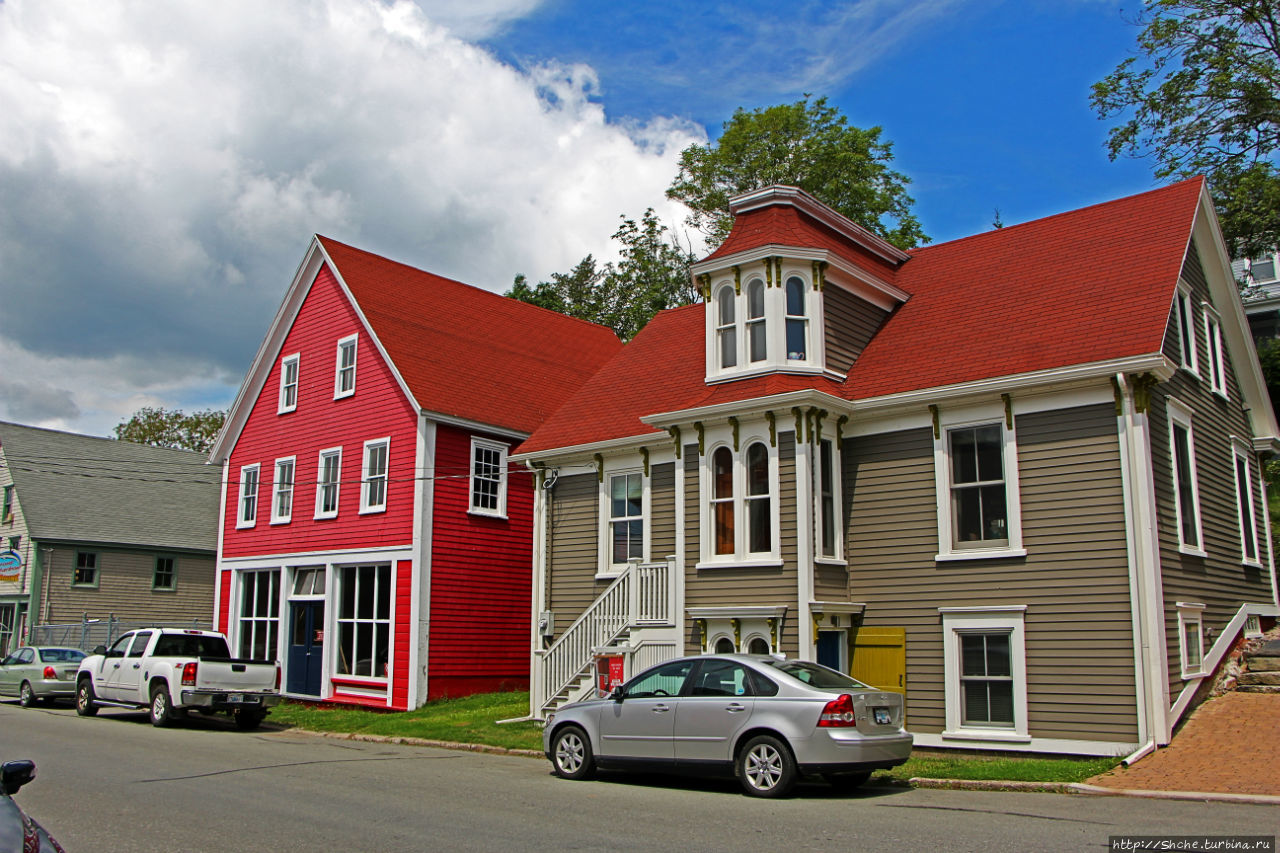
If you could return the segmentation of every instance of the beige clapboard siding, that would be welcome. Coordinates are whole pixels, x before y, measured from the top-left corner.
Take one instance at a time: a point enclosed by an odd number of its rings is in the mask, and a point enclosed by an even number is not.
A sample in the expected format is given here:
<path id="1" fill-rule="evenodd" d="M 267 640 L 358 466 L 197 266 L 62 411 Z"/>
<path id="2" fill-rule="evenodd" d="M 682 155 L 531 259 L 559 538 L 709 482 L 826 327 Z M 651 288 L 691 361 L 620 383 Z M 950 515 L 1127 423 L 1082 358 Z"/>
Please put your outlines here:
<path id="1" fill-rule="evenodd" d="M 189 624 L 196 619 L 202 627 L 209 628 L 213 616 L 215 560 L 213 556 L 163 552 L 53 545 L 51 554 L 44 552 L 40 556 L 50 558 L 52 570 L 42 591 L 46 596 L 40 619 L 43 624 L 63 624 L 80 621 L 84 617 L 106 620 L 112 614 L 125 625 L 159 623 Z M 97 553 L 98 584 L 96 588 L 71 586 L 79 551 Z M 175 558 L 176 584 L 174 591 L 152 590 L 155 564 L 158 555 Z"/>
<path id="2" fill-rule="evenodd" d="M 779 463 L 782 566 L 765 568 L 695 568 L 700 556 L 696 531 L 701 523 L 696 445 L 686 446 L 686 498 L 685 519 L 687 535 L 685 607 L 716 606 L 787 606 L 780 639 L 781 652 L 793 656 L 798 653 L 798 636 L 795 622 L 798 613 L 796 553 L 796 522 L 795 441 L 793 432 L 778 432 Z M 696 637 L 696 627 L 690 619 L 686 629 L 687 636 Z"/>
<path id="3" fill-rule="evenodd" d="M 1172 378 L 1154 388 L 1149 415 L 1157 512 L 1169 670 L 1169 689 L 1171 702 L 1182 689 L 1177 601 L 1204 603 L 1203 627 L 1219 633 L 1244 601 L 1265 602 L 1271 599 L 1270 579 L 1266 569 L 1243 566 L 1231 436 L 1251 441 L 1253 432 L 1242 403 L 1234 364 L 1225 360 L 1228 400 L 1212 393 L 1207 373 L 1208 353 L 1201 302 L 1209 300 L 1209 291 L 1194 244 L 1184 265 L 1183 278 L 1191 287 L 1200 377 L 1179 369 Z M 1205 558 L 1181 554 L 1179 550 L 1167 401 L 1170 396 L 1191 409 Z M 1255 535 L 1265 563 L 1266 537 L 1257 458 L 1250 452 L 1250 475 L 1254 485 Z M 1165 339 L 1165 353 L 1180 364 L 1180 345 L 1175 316 L 1171 311 Z"/>
<path id="4" fill-rule="evenodd" d="M 547 597 L 549 609 L 555 614 L 555 635 L 563 633 L 607 585 L 596 580 L 598 547 L 599 480 L 595 472 L 560 477 L 550 491 L 547 510 L 549 531 L 547 549 L 549 587 Z"/>
<path id="5" fill-rule="evenodd" d="M 814 577 L 815 599 L 823 601 L 845 601 L 848 589 L 848 572 L 844 567 L 819 563 L 815 564 Z"/>
<path id="6" fill-rule="evenodd" d="M 1027 605 L 1025 624 L 1030 732 L 1037 737 L 1130 741 L 1136 736 L 1132 637 L 1118 443 L 1113 406 L 1103 405 L 1019 416 L 1016 420 L 1025 559 L 938 562 L 932 434 L 928 428 L 846 441 L 845 485 L 849 522 L 847 538 L 851 599 L 867 603 L 864 625 L 906 627 L 909 726 L 921 731 L 940 731 L 945 723 L 941 606 Z M 1087 702 L 1080 697 L 1096 686 Z"/>
<path id="7" fill-rule="evenodd" d="M 650 530 L 651 534 L 650 559 L 655 562 L 659 562 L 676 553 L 675 494 L 675 468 L 673 463 L 664 463 L 651 466 L 650 491 Z"/>
<path id="8" fill-rule="evenodd" d="M 829 368 L 842 373 L 847 372 L 887 317 L 888 313 L 838 286 L 825 288 L 824 297 L 826 363 Z"/>

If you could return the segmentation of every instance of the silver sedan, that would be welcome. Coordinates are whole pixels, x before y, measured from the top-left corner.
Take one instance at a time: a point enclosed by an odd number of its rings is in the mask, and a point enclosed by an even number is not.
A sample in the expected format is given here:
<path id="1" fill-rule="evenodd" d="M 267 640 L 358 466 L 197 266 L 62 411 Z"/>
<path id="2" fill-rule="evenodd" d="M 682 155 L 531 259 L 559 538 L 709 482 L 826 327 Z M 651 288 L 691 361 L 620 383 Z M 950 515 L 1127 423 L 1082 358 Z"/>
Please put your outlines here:
<path id="1" fill-rule="evenodd" d="M 69 699 L 74 698 L 76 673 L 80 662 L 87 655 L 77 648 L 24 646 L 17 649 L 0 662 L 0 696 L 10 697 L 17 696 L 22 707 L 30 707 L 38 701 L 62 698 Z"/>
<path id="2" fill-rule="evenodd" d="M 909 759 L 913 738 L 903 727 L 904 708 L 901 695 L 876 689 L 813 662 L 737 654 L 686 657 L 659 664 L 616 688 L 609 697 L 568 704 L 546 718 L 543 749 L 558 776 L 571 779 L 589 778 L 597 768 L 662 770 L 698 774 L 733 773 L 747 794 L 764 797 L 785 797 L 801 776 L 820 776 L 836 786 L 855 787 L 866 781 L 873 770 L 895 767 Z"/>

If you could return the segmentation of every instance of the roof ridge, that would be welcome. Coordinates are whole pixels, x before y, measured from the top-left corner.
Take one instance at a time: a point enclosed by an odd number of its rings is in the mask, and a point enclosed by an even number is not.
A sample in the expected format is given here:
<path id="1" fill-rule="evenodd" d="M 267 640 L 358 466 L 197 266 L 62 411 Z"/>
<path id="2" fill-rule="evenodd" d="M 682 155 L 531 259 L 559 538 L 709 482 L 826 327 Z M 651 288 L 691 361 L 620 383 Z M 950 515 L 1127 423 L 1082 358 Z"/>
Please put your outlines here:
<path id="1" fill-rule="evenodd" d="M 143 448 L 149 451 L 155 451 L 186 454 L 208 459 L 206 454 L 181 448 L 172 448 L 132 441 L 113 437 L 73 432 L 69 430 L 37 426 L 7 421 L 0 421 L 0 432 L 7 428 L 14 428 L 66 436 L 73 438 L 106 442 L 113 446 L 123 446 L 133 448 Z M 0 433 L 0 441 L 4 438 Z"/>

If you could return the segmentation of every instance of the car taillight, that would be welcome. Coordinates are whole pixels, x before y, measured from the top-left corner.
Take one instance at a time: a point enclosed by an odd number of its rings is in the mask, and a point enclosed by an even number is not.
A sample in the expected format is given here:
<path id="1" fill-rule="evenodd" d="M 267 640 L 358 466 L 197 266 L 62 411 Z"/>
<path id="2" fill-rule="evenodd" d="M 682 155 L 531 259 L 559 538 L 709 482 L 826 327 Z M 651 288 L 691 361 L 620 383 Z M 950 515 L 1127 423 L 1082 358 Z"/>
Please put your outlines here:
<path id="1" fill-rule="evenodd" d="M 856 727 L 854 707 L 851 696 L 847 694 L 842 694 L 837 698 L 828 702 L 825 706 L 819 718 L 818 727 Z"/>
<path id="2" fill-rule="evenodd" d="M 194 686 L 196 682 L 197 662 L 188 662 L 183 667 L 181 683 L 185 686 Z"/>
<path id="3" fill-rule="evenodd" d="M 55 668 L 51 666 L 45 666 L 43 672 L 43 678 L 47 680 L 57 679 L 57 674 Z"/>
<path id="4" fill-rule="evenodd" d="M 281 684 L 281 667 L 277 664 L 275 668 L 275 688 L 278 692 Z"/>

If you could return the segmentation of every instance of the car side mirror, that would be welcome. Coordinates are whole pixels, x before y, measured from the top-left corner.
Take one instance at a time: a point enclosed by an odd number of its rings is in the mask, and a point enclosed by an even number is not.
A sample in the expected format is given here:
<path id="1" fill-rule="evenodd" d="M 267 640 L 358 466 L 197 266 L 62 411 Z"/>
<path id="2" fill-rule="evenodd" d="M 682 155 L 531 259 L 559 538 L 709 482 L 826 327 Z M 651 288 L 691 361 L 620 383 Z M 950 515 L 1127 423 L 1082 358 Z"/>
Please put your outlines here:
<path id="1" fill-rule="evenodd" d="M 625 694 L 621 685 L 616 685 L 610 693 L 609 698 L 615 702 L 622 702 Z"/>
<path id="2" fill-rule="evenodd" d="M 91 654 L 96 655 L 105 655 L 107 650 L 105 645 L 98 645 L 93 648 Z"/>
<path id="3" fill-rule="evenodd" d="M 4 763 L 0 768 L 0 787 L 5 795 L 11 796 L 26 784 L 33 780 L 36 774 L 36 766 L 32 760 L 16 760 Z"/>

